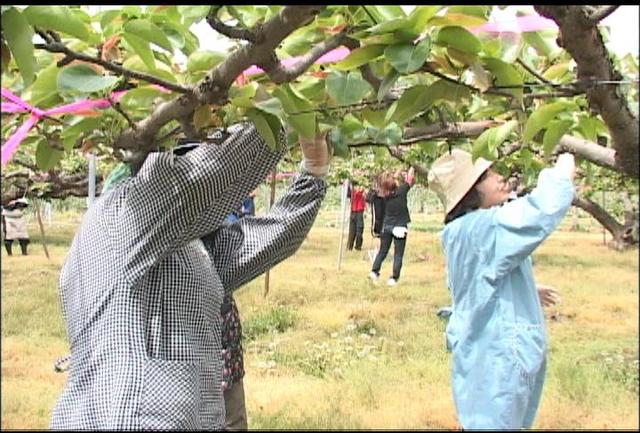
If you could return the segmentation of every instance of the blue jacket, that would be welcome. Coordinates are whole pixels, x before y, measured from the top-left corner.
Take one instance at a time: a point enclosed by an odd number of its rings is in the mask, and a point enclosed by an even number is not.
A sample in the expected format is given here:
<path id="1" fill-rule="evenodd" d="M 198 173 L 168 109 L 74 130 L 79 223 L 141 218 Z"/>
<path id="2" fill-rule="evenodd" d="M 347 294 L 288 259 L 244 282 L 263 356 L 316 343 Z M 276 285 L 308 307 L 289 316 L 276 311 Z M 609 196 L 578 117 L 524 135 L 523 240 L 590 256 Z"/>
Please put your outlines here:
<path id="1" fill-rule="evenodd" d="M 573 183 L 566 175 L 552 167 L 540 172 L 537 186 L 531 193 L 498 207 L 474 211 L 449 223 L 441 235 L 447 263 L 447 278 L 453 301 L 453 311 L 446 329 L 447 344 L 453 355 L 452 377 L 454 398 L 459 420 L 464 429 L 517 429 L 530 427 L 538 407 L 544 376 L 547 344 L 543 313 L 533 275 L 530 255 L 559 224 L 571 205 L 574 194 Z"/>

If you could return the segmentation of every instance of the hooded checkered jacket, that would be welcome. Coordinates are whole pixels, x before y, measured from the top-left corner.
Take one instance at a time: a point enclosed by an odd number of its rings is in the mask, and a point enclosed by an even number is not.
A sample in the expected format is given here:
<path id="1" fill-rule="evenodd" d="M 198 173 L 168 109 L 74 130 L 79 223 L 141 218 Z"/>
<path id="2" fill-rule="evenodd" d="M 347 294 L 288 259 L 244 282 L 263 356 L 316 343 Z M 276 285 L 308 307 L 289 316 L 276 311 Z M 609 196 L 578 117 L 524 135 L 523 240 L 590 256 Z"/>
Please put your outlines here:
<path id="1" fill-rule="evenodd" d="M 122 182 L 98 200 L 86 214 L 73 242 L 60 276 L 61 303 L 71 350 L 67 382 L 54 410 L 51 429 L 223 429 L 225 416 L 222 388 L 221 327 L 220 307 L 225 291 L 231 292 L 294 253 L 299 247 L 313 224 L 326 190 L 324 181 L 302 172 L 288 191 L 264 217 L 245 218 L 227 226 L 222 225 L 225 216 L 273 170 L 284 151 L 271 151 L 253 125 L 244 123 L 229 128 L 230 136 L 219 145 L 203 144 L 181 156 L 166 152 L 150 154 L 137 176 Z"/>

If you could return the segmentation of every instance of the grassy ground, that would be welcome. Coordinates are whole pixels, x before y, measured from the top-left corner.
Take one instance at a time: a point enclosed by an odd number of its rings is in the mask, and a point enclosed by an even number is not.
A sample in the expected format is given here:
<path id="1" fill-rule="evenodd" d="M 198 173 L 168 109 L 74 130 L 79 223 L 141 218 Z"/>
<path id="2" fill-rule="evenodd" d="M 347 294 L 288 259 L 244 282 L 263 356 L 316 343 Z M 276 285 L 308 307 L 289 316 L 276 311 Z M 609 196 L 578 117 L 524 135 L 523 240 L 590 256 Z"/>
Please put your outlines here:
<path id="1" fill-rule="evenodd" d="M 245 332 L 246 391 L 250 427 L 268 429 L 458 429 L 450 390 L 448 354 L 443 350 L 444 323 L 435 315 L 439 308 L 450 304 L 443 277 L 444 262 L 437 237 L 440 218 L 414 214 L 400 286 L 373 285 L 366 278 L 371 263 L 365 252 L 345 252 L 338 270 L 338 232 L 335 213 L 323 211 L 310 235 L 296 255 L 270 271 L 269 294 L 265 296 L 265 280 L 262 276 L 236 292 Z M 541 406 L 534 427 L 542 429 L 638 429 L 638 250 L 616 253 L 603 246 L 601 231 L 568 231 L 570 217 L 562 230 L 556 232 L 533 254 L 537 281 L 554 286 L 562 294 L 562 303 L 547 311 L 550 342 L 549 369 Z M 51 411 L 67 377 L 53 372 L 53 361 L 68 352 L 57 292 L 57 278 L 78 219 L 66 216 L 67 223 L 54 225 L 48 232 L 50 260 L 46 260 L 35 223 L 29 224 L 33 242 L 29 257 L 2 255 L 2 429 L 47 429 Z M 390 275 L 391 257 L 383 263 L 382 280 Z M 364 248 L 373 247 L 372 239 L 366 235 Z"/>

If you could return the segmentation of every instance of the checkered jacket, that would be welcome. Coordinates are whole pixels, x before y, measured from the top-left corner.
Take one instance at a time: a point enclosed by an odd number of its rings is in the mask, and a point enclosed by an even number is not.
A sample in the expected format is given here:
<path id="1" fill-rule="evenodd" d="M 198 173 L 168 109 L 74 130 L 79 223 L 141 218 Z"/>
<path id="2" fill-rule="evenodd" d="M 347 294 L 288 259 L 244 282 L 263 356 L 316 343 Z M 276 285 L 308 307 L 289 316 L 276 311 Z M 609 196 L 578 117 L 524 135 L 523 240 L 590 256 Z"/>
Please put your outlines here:
<path id="1" fill-rule="evenodd" d="M 225 417 L 222 388 L 221 327 L 220 307 L 225 291 L 231 292 L 294 253 L 299 247 L 313 224 L 326 190 L 324 181 L 302 172 L 289 190 L 265 216 L 242 219 L 228 226 L 221 226 L 225 216 L 251 191 L 265 179 L 284 152 L 270 150 L 251 124 L 239 124 L 229 128 L 230 136 L 221 145 L 204 144 L 181 156 L 166 152 L 150 154 L 137 176 L 124 181 L 96 202 L 86 214 L 73 242 L 60 276 L 61 303 L 71 350 L 67 382 L 54 410 L 51 423 L 51 429 L 223 429 Z"/>

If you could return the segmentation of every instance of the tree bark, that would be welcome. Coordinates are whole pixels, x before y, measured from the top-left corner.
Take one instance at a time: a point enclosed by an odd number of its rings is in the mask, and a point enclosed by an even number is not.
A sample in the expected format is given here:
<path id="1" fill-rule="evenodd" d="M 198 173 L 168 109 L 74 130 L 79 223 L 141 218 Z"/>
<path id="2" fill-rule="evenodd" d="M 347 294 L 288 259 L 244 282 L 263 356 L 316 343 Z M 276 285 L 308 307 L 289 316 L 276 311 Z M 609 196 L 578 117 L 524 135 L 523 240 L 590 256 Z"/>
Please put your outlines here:
<path id="1" fill-rule="evenodd" d="M 555 21 L 559 27 L 558 45 L 566 49 L 576 62 L 578 79 L 584 82 L 588 102 L 590 107 L 601 116 L 608 127 L 612 138 L 612 146 L 615 150 L 615 166 L 617 170 L 635 179 L 639 179 L 639 153 L 640 141 L 638 120 L 629 109 L 625 97 L 619 92 L 619 86 L 610 84 L 598 85 L 597 81 L 616 81 L 622 78 L 621 74 L 615 70 L 595 21 L 591 17 L 588 8 L 584 6 L 548 5 L 533 6 L 538 13 Z"/>
<path id="2" fill-rule="evenodd" d="M 621 224 L 603 208 L 591 200 L 587 198 L 576 195 L 572 204 L 588 213 L 594 218 L 611 234 L 613 239 L 609 244 L 610 247 L 617 250 L 622 250 L 630 247 L 638 243 L 637 234 L 637 230 L 635 230 L 636 236 L 634 236 L 634 222 L 627 220 L 625 224 Z M 637 227 L 637 215 L 636 213 L 635 224 Z"/>

